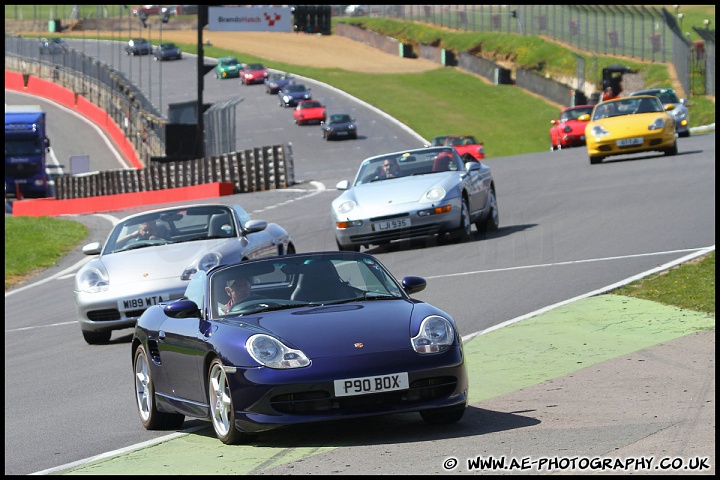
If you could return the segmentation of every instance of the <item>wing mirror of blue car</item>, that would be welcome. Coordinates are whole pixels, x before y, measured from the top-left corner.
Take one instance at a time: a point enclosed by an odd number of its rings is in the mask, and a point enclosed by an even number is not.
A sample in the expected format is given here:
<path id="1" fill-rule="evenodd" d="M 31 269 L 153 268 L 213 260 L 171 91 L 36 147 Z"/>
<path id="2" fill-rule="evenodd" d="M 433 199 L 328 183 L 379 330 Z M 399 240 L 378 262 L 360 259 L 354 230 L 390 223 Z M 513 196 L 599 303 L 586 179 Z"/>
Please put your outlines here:
<path id="1" fill-rule="evenodd" d="M 402 279 L 402 285 L 405 292 L 409 295 L 423 291 L 427 285 L 427 281 L 423 277 L 413 276 L 407 276 Z"/>
<path id="2" fill-rule="evenodd" d="M 197 304 L 193 301 L 185 299 L 179 299 L 163 305 L 162 306 L 163 310 L 168 317 L 175 318 L 200 318 L 200 311 Z"/>

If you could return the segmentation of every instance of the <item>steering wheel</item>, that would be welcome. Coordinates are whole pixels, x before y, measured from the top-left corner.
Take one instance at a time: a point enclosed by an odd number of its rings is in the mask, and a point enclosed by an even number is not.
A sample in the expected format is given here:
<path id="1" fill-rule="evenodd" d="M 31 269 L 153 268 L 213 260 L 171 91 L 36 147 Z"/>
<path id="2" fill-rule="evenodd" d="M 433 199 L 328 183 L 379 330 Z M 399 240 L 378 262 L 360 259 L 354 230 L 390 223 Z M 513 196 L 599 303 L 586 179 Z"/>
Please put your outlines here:
<path id="1" fill-rule="evenodd" d="M 133 239 L 123 246 L 115 251 L 123 251 L 146 247 L 151 246 L 163 245 L 169 243 L 166 239 L 158 237 L 157 238 L 143 239 Z"/>
<path id="2" fill-rule="evenodd" d="M 252 299 L 246 300 L 240 302 L 235 305 L 230 309 L 230 313 L 246 313 L 254 310 L 259 305 L 263 305 L 270 308 L 278 306 L 282 304 L 281 302 L 275 300 L 263 298 L 256 298 Z"/>

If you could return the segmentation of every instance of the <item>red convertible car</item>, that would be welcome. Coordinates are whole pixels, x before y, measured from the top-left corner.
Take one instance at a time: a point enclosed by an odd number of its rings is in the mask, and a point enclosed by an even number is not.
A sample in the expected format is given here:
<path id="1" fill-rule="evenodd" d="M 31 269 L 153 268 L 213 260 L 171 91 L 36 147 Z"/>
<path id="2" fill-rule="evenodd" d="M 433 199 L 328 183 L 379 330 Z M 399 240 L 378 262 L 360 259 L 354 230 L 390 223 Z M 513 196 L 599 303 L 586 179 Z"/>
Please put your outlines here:
<path id="1" fill-rule="evenodd" d="M 583 121 L 578 118 L 585 114 L 591 114 L 594 105 L 578 105 L 580 106 L 569 107 L 562 110 L 559 120 L 555 119 L 551 120 L 552 127 L 549 132 L 551 144 L 551 151 L 564 148 L 582 146 L 586 145 L 585 134 L 585 128 L 587 124 L 587 120 Z"/>
<path id="2" fill-rule="evenodd" d="M 485 157 L 484 142 L 479 142 L 473 135 L 448 135 L 444 141 L 444 146 L 452 146 L 464 161 L 482 161 Z"/>
<path id="3" fill-rule="evenodd" d="M 317 123 L 320 124 L 326 120 L 326 110 L 324 105 L 320 102 L 316 100 L 303 100 L 305 101 L 300 101 L 293 111 L 294 120 L 296 124 L 301 125 L 313 123 Z"/>
<path id="4" fill-rule="evenodd" d="M 239 74 L 242 84 L 249 85 L 259 83 L 264 83 L 266 78 L 268 77 L 268 69 L 263 64 L 255 63 L 250 64 L 243 64 Z"/>

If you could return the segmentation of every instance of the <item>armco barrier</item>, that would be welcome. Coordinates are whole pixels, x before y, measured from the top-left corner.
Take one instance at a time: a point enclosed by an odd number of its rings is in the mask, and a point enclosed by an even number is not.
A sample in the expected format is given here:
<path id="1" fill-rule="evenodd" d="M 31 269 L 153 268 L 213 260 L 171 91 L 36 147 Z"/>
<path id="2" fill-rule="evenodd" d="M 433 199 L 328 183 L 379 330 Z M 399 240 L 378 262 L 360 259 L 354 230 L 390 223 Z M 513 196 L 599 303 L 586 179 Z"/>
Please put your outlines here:
<path id="1" fill-rule="evenodd" d="M 284 145 L 260 147 L 220 156 L 193 160 L 155 162 L 147 168 L 141 169 L 105 171 L 79 175 L 63 175 L 56 178 L 55 183 L 56 199 L 62 200 L 100 196 L 153 191 L 186 187 L 217 182 L 225 182 L 232 185 L 235 193 L 241 193 L 285 188 L 293 183 L 292 166 L 287 160 L 289 156 Z"/>

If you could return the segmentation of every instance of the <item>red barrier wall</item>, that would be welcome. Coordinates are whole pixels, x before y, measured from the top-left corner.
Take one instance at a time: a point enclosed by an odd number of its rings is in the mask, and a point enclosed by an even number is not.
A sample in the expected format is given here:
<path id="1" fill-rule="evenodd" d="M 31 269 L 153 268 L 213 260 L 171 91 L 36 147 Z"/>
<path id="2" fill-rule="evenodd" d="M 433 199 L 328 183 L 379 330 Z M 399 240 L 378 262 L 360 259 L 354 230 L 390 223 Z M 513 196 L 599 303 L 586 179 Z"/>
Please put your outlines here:
<path id="1" fill-rule="evenodd" d="M 54 216 L 66 214 L 83 214 L 126 209 L 127 208 L 147 205 L 197 200 L 230 195 L 234 194 L 234 185 L 230 182 L 217 182 L 187 187 L 143 192 L 119 194 L 76 199 L 58 200 L 50 198 L 18 200 L 12 203 L 12 216 L 30 216 L 34 217 L 47 216 Z"/>

